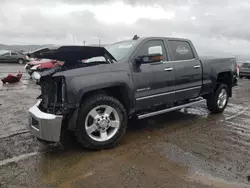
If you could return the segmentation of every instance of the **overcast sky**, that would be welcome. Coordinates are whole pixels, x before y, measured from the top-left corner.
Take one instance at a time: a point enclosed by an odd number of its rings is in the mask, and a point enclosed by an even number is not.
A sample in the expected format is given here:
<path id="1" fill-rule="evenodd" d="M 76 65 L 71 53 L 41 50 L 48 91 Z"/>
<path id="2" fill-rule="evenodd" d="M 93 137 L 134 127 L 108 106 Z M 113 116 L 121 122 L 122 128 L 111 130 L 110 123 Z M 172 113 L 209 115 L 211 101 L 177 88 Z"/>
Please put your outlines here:
<path id="1" fill-rule="evenodd" d="M 201 55 L 243 55 L 248 56 L 250 53 L 250 25 L 248 20 L 250 19 L 250 2 L 246 0 L 147 0 L 45 0 L 0 0 L 0 43 L 12 44 L 82 44 L 86 40 L 86 44 L 91 43 L 98 43 L 98 38 L 100 38 L 102 43 L 110 43 L 129 38 L 136 34 L 140 36 L 166 36 L 183 37 L 191 39 Z"/>

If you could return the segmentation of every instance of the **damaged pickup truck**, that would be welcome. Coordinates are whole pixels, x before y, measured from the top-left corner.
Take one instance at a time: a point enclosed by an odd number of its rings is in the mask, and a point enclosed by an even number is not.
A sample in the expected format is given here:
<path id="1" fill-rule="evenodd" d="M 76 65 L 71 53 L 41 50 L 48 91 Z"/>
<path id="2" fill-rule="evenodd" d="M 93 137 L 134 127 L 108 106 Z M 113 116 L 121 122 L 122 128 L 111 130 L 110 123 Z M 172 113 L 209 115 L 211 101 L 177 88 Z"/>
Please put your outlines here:
<path id="1" fill-rule="evenodd" d="M 37 55 L 37 58 L 53 59 L 65 62 L 63 66 L 58 67 L 34 74 L 41 88 L 41 94 L 37 103 L 29 109 L 29 127 L 33 135 L 40 140 L 51 142 L 60 142 L 63 130 L 73 132 L 77 139 L 84 147 L 94 149 L 103 149 L 113 147 L 120 142 L 126 131 L 128 119 L 134 117 L 141 119 L 199 104 L 206 100 L 208 109 L 213 113 L 222 113 L 226 107 L 229 99 L 232 95 L 232 89 L 237 83 L 236 59 L 229 58 L 200 60 L 191 41 L 184 39 L 155 37 L 122 41 L 105 47 L 81 46 L 64 46 L 56 49 L 52 49 Z"/>

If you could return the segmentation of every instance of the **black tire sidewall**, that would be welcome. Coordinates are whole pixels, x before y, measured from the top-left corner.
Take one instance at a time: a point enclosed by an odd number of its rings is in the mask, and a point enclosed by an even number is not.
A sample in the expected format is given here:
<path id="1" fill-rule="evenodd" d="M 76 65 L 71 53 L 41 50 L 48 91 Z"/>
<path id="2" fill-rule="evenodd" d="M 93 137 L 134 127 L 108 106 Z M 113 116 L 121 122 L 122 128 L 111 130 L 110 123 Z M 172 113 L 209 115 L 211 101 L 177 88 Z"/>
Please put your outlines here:
<path id="1" fill-rule="evenodd" d="M 126 131 L 127 123 L 126 111 L 121 103 L 116 99 L 115 98 L 103 95 L 104 96 L 98 96 L 98 98 L 92 98 L 88 100 L 88 102 L 83 104 L 80 110 L 79 114 L 75 133 L 79 142 L 83 144 L 86 148 L 95 149 L 104 149 L 112 147 L 118 143 Z M 91 138 L 87 133 L 85 127 L 85 120 L 88 114 L 91 110 L 100 105 L 106 105 L 110 106 L 115 109 L 118 114 L 121 123 L 119 128 L 115 135 L 110 139 L 106 141 L 102 142 L 96 141 Z"/>
<path id="2" fill-rule="evenodd" d="M 223 84 L 219 84 L 214 94 L 214 98 L 213 96 L 212 99 L 209 100 L 208 103 L 213 103 L 209 105 L 212 105 L 212 109 L 209 109 L 213 112 L 215 112 L 220 113 L 224 111 L 224 110 L 227 106 L 229 99 L 229 89 L 227 85 Z M 219 95 L 223 89 L 225 89 L 227 93 L 227 98 L 226 103 L 223 108 L 220 108 L 217 103 L 219 96 Z"/>

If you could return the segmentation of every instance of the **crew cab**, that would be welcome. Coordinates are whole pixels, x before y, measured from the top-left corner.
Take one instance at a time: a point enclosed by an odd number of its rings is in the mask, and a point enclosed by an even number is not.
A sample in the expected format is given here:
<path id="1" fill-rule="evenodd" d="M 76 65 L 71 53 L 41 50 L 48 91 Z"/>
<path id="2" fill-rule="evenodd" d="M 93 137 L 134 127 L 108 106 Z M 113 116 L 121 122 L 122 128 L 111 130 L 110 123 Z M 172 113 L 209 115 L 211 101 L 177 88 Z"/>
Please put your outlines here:
<path id="1" fill-rule="evenodd" d="M 34 76 L 41 87 L 41 94 L 37 103 L 29 109 L 29 127 L 32 133 L 40 140 L 50 142 L 61 142 L 62 132 L 68 131 L 73 132 L 77 139 L 84 147 L 94 149 L 103 149 L 113 147 L 120 142 L 127 128 L 128 119 L 134 117 L 139 119 L 146 118 L 198 104 L 206 100 L 208 109 L 213 113 L 222 113 L 226 107 L 229 99 L 232 95 L 232 88 L 236 85 L 237 79 L 236 60 L 232 58 L 210 59 L 200 60 L 198 55 L 191 41 L 186 39 L 157 37 L 149 37 L 123 41 L 103 47 L 87 46 L 64 46 L 54 49 L 49 49 L 43 53 L 37 54 L 37 58 L 53 59 L 64 62 L 63 66 L 53 68 L 39 73 L 35 72 Z"/>

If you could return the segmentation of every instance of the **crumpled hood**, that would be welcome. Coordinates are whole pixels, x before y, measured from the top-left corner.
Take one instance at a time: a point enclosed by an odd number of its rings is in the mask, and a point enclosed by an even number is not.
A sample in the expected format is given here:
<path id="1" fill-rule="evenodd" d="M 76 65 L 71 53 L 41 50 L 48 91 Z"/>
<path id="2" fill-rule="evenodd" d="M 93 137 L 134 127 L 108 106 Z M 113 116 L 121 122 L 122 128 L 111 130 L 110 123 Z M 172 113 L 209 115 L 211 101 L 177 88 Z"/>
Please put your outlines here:
<path id="1" fill-rule="evenodd" d="M 107 56 L 111 59 L 115 61 L 117 60 L 103 47 L 89 46 L 62 46 L 62 47 L 50 49 L 45 50 L 39 53 L 34 54 L 35 58 L 53 59 L 65 62 L 65 65 L 74 65 L 78 63 L 80 61 L 94 57 L 103 56 Z"/>

